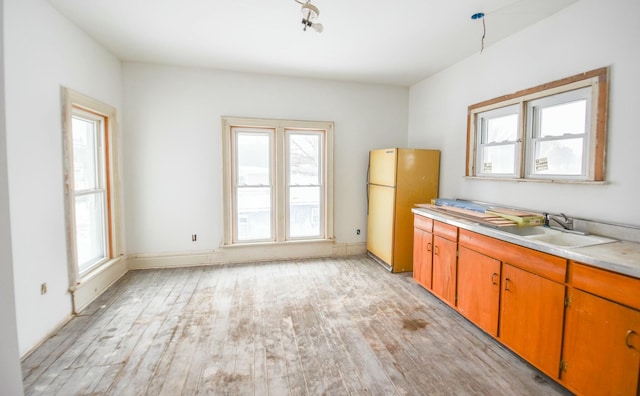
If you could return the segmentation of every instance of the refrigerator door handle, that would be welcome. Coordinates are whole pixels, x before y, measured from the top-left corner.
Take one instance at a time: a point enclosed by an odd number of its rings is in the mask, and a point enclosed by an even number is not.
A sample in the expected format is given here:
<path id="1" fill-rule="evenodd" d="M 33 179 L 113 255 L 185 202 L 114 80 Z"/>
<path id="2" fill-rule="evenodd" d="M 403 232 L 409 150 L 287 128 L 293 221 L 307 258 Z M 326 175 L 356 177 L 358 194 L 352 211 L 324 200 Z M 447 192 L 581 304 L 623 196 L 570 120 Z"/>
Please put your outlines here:
<path id="1" fill-rule="evenodd" d="M 367 209 L 367 217 L 369 214 L 369 193 L 370 175 L 371 159 L 369 154 L 368 166 L 367 169 L 366 188 Z"/>

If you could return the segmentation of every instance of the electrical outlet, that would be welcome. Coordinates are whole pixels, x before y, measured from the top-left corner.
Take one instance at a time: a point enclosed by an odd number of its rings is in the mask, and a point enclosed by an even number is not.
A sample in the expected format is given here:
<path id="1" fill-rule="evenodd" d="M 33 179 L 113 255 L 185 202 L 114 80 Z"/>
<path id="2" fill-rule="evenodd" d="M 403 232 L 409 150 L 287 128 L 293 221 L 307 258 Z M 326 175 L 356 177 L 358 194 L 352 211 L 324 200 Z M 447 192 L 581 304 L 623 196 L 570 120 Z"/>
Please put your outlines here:
<path id="1" fill-rule="evenodd" d="M 47 286 L 46 282 L 41 284 L 41 290 L 40 288 L 41 294 L 42 295 L 43 295 L 47 293 Z"/>
<path id="2" fill-rule="evenodd" d="M 357 229 L 356 232 L 357 235 L 360 235 L 360 229 Z"/>
<path id="3" fill-rule="evenodd" d="M 192 234 L 192 242 L 196 242 L 197 240 L 197 234 Z"/>

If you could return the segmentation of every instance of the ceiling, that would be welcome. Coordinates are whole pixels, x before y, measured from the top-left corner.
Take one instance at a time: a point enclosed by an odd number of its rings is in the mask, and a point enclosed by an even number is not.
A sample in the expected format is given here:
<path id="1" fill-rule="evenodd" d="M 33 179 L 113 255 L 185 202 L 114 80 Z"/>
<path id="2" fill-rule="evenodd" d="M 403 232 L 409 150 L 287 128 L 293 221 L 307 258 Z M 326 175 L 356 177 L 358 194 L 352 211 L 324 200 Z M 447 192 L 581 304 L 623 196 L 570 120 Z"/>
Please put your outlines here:
<path id="1" fill-rule="evenodd" d="M 409 86 L 481 50 L 484 21 L 470 19 L 473 14 L 483 11 L 486 27 L 485 48 L 498 41 L 576 2 L 574 0 L 311 0 L 321 10 L 318 20 L 324 27 L 324 32 L 303 31 L 301 5 L 291 0 L 48 0 L 53 6 L 122 60 L 337 80 Z"/>

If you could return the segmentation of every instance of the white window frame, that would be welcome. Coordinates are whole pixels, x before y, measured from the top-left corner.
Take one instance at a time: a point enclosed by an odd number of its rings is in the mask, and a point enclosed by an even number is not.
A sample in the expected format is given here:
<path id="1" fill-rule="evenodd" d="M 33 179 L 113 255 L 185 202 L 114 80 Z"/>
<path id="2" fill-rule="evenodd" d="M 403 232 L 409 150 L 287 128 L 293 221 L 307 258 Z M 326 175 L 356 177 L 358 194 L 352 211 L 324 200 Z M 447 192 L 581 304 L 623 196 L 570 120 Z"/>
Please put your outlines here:
<path id="1" fill-rule="evenodd" d="M 276 220 L 276 214 L 274 209 L 276 196 L 275 185 L 275 149 L 275 129 L 271 128 L 237 127 L 232 129 L 237 133 L 232 133 L 231 139 L 232 139 L 231 147 L 232 153 L 231 157 L 233 162 L 232 170 L 232 186 L 233 191 L 232 206 L 234 209 L 232 213 L 233 233 L 232 240 L 236 243 L 244 243 L 267 242 L 274 241 L 276 236 L 273 230 L 273 225 Z M 235 204 L 238 198 L 238 193 L 240 189 L 251 189 L 254 188 L 269 188 L 270 206 L 271 210 L 270 223 L 272 225 L 269 237 L 260 239 L 244 240 L 240 240 L 239 235 L 240 222 L 243 220 L 245 226 L 249 226 L 246 215 L 242 215 L 235 210 Z M 270 170 L 267 184 L 254 185 L 245 183 L 239 180 L 237 173 L 233 171 L 238 168 L 237 141 L 238 135 L 238 134 L 264 135 L 268 137 L 269 143 L 268 151 L 269 155 Z"/>
<path id="2" fill-rule="evenodd" d="M 65 194 L 67 250 L 69 273 L 69 289 L 73 294 L 82 282 L 90 278 L 107 266 L 120 260 L 122 255 L 120 210 L 121 211 L 119 180 L 118 174 L 117 131 L 116 108 L 67 88 L 62 88 L 63 110 L 63 139 Z M 104 157 L 101 162 L 105 168 L 100 170 L 103 186 L 106 212 L 105 221 L 105 258 L 94 263 L 87 268 L 81 271 L 78 264 L 75 207 L 76 192 L 74 178 L 73 144 L 72 121 L 75 114 L 82 114 L 83 117 L 92 118 L 103 123 L 103 141 L 102 145 Z"/>
<path id="3" fill-rule="evenodd" d="M 326 221 L 324 214 L 325 210 L 324 199 L 326 183 L 324 175 L 325 171 L 325 160 L 324 156 L 326 130 L 302 130 L 298 128 L 294 129 L 290 128 L 284 128 L 285 140 L 285 145 L 286 155 L 284 160 L 286 177 L 286 188 L 285 195 L 287 203 L 291 188 L 300 187 L 318 187 L 321 193 L 320 206 L 317 219 L 318 218 L 319 234 L 308 236 L 292 236 L 288 221 L 285 222 L 285 226 L 286 240 L 324 239 L 325 239 L 325 229 L 324 225 Z M 289 138 L 293 135 L 303 135 L 306 134 L 320 136 L 321 143 L 317 154 L 320 162 L 318 171 L 319 173 L 319 179 L 317 183 L 305 185 L 294 185 L 291 181 L 287 160 L 290 156 L 290 149 Z M 291 210 L 291 205 L 286 204 L 287 220 L 292 217 Z M 311 218 L 313 223 L 313 215 L 314 209 L 319 209 L 314 207 L 311 211 Z"/>
<path id="4" fill-rule="evenodd" d="M 487 142 L 487 124 L 489 120 L 509 115 L 517 115 L 519 120 L 521 119 L 521 113 L 519 104 L 513 104 L 502 107 L 485 111 L 477 114 L 476 121 L 476 127 L 478 131 L 476 163 L 477 175 L 480 176 L 501 177 L 510 178 L 517 177 L 521 172 L 521 162 L 522 132 L 521 123 L 518 122 L 515 140 L 509 140 L 498 142 Z M 511 173 L 501 173 L 485 172 L 486 161 L 484 157 L 484 147 L 498 147 L 500 146 L 514 146 L 514 162 L 513 167 L 514 171 Z"/>
<path id="5" fill-rule="evenodd" d="M 223 156 L 223 176 L 224 234 L 223 245 L 232 246 L 254 245 L 268 243 L 280 244 L 284 243 L 308 241 L 334 241 L 333 208 L 333 138 L 334 122 L 285 120 L 231 117 L 224 116 L 222 120 Z M 274 131 L 273 152 L 274 204 L 272 228 L 272 236 L 271 240 L 237 241 L 235 207 L 234 152 L 234 127 L 240 130 L 252 128 Z M 323 131 L 322 180 L 322 197 L 324 201 L 321 211 L 321 222 L 325 223 L 321 228 L 321 234 L 317 237 L 291 238 L 288 234 L 286 225 L 289 212 L 287 203 L 288 177 L 285 162 L 288 154 L 286 150 L 286 141 L 287 131 L 300 132 L 308 131 L 312 132 Z"/>
<path id="6" fill-rule="evenodd" d="M 592 99 L 592 92 L 591 87 L 585 87 L 544 97 L 527 102 L 527 133 L 529 144 L 527 148 L 526 175 L 527 178 L 580 180 L 587 180 L 589 176 L 589 166 L 593 154 L 594 132 L 591 127 Z M 583 139 L 581 170 L 580 174 L 576 175 L 558 174 L 544 174 L 536 172 L 536 153 L 537 147 L 539 142 L 559 141 L 578 138 Z M 561 136 L 549 137 L 540 137 L 540 113 L 539 109 L 551 106 L 571 103 L 579 100 L 585 100 L 586 111 L 585 124 L 585 129 L 580 134 L 566 134 Z"/>
<path id="7" fill-rule="evenodd" d="M 99 213 L 101 225 L 101 243 L 104 256 L 96 260 L 86 263 L 80 262 L 79 257 L 76 256 L 76 262 L 78 266 L 78 271 L 81 276 L 95 268 L 110 259 L 111 239 L 109 221 L 109 211 L 110 213 L 108 194 L 110 188 L 108 184 L 109 179 L 107 175 L 107 157 L 108 153 L 107 146 L 108 141 L 105 133 L 108 123 L 105 116 L 91 112 L 73 105 L 72 110 L 72 118 L 78 118 L 93 123 L 97 132 L 94 137 L 95 142 L 93 147 L 94 151 L 95 165 L 95 187 L 81 190 L 70 186 L 69 194 L 73 195 L 74 201 L 74 210 L 73 217 L 75 222 L 76 218 L 76 211 L 77 199 L 81 197 L 88 197 L 93 196 L 97 197 L 100 203 Z M 79 247 L 79 242 L 76 235 L 75 245 L 77 254 Z M 71 154 L 73 162 L 73 151 Z"/>
<path id="8" fill-rule="evenodd" d="M 468 114 L 466 178 L 570 183 L 602 183 L 605 178 L 605 165 L 608 89 L 608 68 L 603 68 L 549 83 L 469 106 Z M 556 104 L 569 103 L 575 100 L 576 95 L 588 99 L 587 118 L 585 126 L 583 154 L 583 171 L 581 175 L 565 174 L 541 174 L 535 172 L 535 157 L 534 153 L 537 142 L 542 141 L 536 134 L 534 118 L 537 105 L 554 102 Z M 521 140 L 515 159 L 515 175 L 485 173 L 482 167 L 482 127 L 483 119 L 491 116 L 492 112 L 509 106 L 518 107 L 520 116 L 519 124 Z M 549 139 L 562 139 L 561 136 Z"/>

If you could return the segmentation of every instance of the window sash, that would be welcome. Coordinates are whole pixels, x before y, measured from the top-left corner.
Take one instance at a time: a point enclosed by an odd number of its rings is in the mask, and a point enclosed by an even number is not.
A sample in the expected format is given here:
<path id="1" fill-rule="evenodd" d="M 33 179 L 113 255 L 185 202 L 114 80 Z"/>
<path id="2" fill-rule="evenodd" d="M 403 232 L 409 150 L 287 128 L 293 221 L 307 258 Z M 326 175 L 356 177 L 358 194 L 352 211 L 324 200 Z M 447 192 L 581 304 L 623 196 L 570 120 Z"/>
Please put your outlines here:
<path id="1" fill-rule="evenodd" d="M 476 114 L 476 125 L 478 125 L 479 135 L 476 152 L 476 173 L 483 176 L 502 177 L 516 177 L 520 172 L 520 144 L 521 140 L 520 115 L 519 105 L 511 105 L 503 107 L 489 110 Z M 492 122 L 498 120 L 511 121 L 508 123 L 504 122 L 498 125 L 501 130 L 507 129 L 506 132 L 491 134 L 490 129 Z M 503 137 L 503 139 L 498 140 L 498 136 Z M 495 135 L 493 140 L 490 135 Z M 494 170 L 494 163 L 497 165 Z"/>
<path id="2" fill-rule="evenodd" d="M 106 158 L 108 157 L 105 124 L 105 117 L 79 108 L 72 108 L 72 121 L 71 130 L 73 150 L 71 154 L 74 173 L 72 188 L 74 198 L 73 203 L 73 211 L 75 258 L 79 275 L 82 276 L 110 258 L 109 201 L 107 197 L 108 192 L 107 179 L 107 167 Z"/>
<path id="3" fill-rule="evenodd" d="M 588 172 L 588 165 L 591 161 L 591 154 L 589 147 L 591 140 L 591 103 L 592 91 L 591 86 L 553 95 L 527 102 L 527 112 L 530 116 L 527 120 L 527 134 L 529 142 L 527 146 L 527 177 L 533 179 L 558 179 L 585 180 L 589 177 Z M 558 134 L 549 134 L 544 136 L 542 130 L 543 123 L 542 116 L 544 110 L 559 106 L 565 106 L 576 103 L 584 103 L 583 111 L 577 115 L 584 118 L 584 124 L 579 132 L 575 130 Z M 575 161 L 570 161 L 571 157 L 576 157 Z"/>
<path id="4" fill-rule="evenodd" d="M 274 148 L 275 130 L 271 129 L 238 127 L 232 129 L 233 139 L 233 178 L 234 182 L 233 191 L 233 241 L 245 243 L 250 242 L 262 242 L 275 240 L 276 234 L 274 226 L 276 213 L 274 204 L 275 200 L 274 178 L 275 168 L 273 152 Z M 261 143 L 266 142 L 266 147 L 262 147 Z M 242 145 L 241 140 L 248 140 Z M 266 170 L 266 175 L 261 174 Z"/>
<path id="5" fill-rule="evenodd" d="M 286 204 L 287 219 L 286 224 L 286 240 L 305 239 L 315 239 L 324 237 L 324 198 L 325 194 L 324 179 L 324 137 L 325 131 L 313 131 L 285 130 L 286 138 L 286 159 L 285 163 L 287 179 Z M 306 178 L 304 183 L 300 183 L 301 177 L 293 177 L 294 152 L 302 152 L 301 156 L 306 157 L 307 162 L 314 162 L 313 176 Z M 308 138 L 306 143 L 311 143 L 311 139 L 316 141 L 316 147 L 295 147 L 295 137 Z M 314 211 L 319 214 L 318 221 L 314 222 Z"/>

